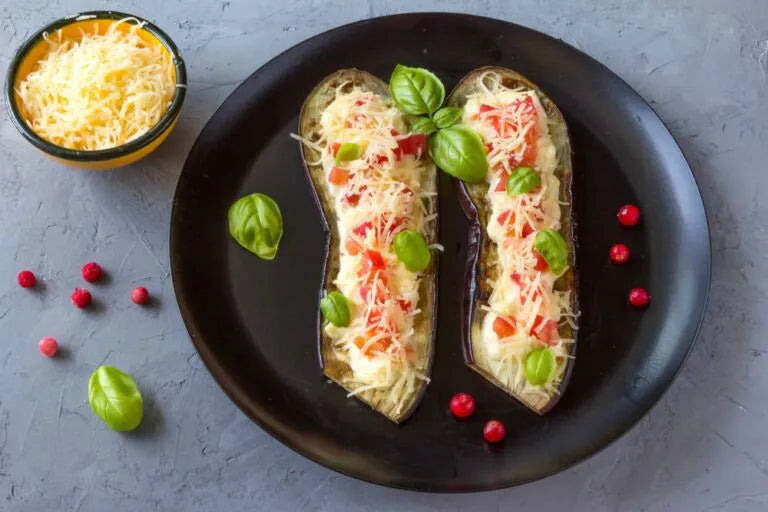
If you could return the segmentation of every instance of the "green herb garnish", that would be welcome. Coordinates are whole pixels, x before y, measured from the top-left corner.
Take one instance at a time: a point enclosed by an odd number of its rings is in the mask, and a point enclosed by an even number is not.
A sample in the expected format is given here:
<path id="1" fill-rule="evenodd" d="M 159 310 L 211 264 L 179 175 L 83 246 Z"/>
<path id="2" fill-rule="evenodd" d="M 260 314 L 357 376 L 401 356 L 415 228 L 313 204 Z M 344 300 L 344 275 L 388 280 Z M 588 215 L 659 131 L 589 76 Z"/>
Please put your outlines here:
<path id="1" fill-rule="evenodd" d="M 228 217 L 230 234 L 240 245 L 265 260 L 273 260 L 277 252 L 279 243 L 283 233 L 283 222 L 279 207 L 270 197 L 259 193 L 254 193 L 239 199 L 229 208 Z"/>

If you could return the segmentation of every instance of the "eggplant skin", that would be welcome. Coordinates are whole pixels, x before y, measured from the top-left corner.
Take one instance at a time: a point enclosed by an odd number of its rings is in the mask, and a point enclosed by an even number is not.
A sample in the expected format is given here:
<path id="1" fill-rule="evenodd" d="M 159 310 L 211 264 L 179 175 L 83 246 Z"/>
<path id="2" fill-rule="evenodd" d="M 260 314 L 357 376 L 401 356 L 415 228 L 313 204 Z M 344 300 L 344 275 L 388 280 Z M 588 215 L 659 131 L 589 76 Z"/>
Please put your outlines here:
<path id="1" fill-rule="evenodd" d="M 456 180 L 461 206 L 470 222 L 468 253 L 465 274 L 465 286 L 462 310 L 462 346 L 466 363 L 485 378 L 538 414 L 543 414 L 551 410 L 563 394 L 573 369 L 574 359 L 570 357 L 557 393 L 547 398 L 532 394 L 520 395 L 502 383 L 492 375 L 483 354 L 474 349 L 480 342 L 481 326 L 486 313 L 480 306 L 487 303 L 492 291 L 488 281 L 496 279 L 498 258 L 496 246 L 487 235 L 486 227 L 490 219 L 490 205 L 487 199 L 489 183 L 468 184 Z M 448 106 L 463 107 L 468 95 L 476 91 L 477 79 L 485 73 L 492 72 L 500 76 L 502 85 L 508 88 L 522 88 L 535 91 L 548 117 L 550 134 L 557 151 L 558 166 L 554 172 L 560 181 L 560 193 L 561 209 L 561 232 L 569 247 L 569 268 L 555 283 L 555 290 L 571 290 L 571 307 L 574 312 L 578 312 L 578 297 L 576 263 L 576 226 L 573 207 L 573 181 L 572 150 L 567 128 L 563 115 L 551 99 L 535 84 L 521 74 L 503 67 L 488 66 L 473 70 L 461 79 L 446 101 Z M 577 336 L 574 329 L 567 325 L 560 327 L 559 332 L 563 338 L 575 338 L 569 349 L 569 356 L 575 356 Z"/>
<path id="2" fill-rule="evenodd" d="M 347 92 L 355 86 L 389 98 L 388 84 L 368 72 L 352 68 L 338 70 L 325 78 L 311 91 L 302 108 L 299 120 L 298 135 L 304 139 L 315 142 L 322 139 L 321 118 L 324 111 L 334 100 L 338 91 Z M 335 289 L 333 281 L 339 270 L 340 262 L 340 239 L 337 228 L 335 204 L 325 176 L 322 164 L 318 163 L 320 154 L 300 141 L 299 146 L 306 174 L 311 186 L 316 203 L 322 215 L 327 242 L 323 268 L 322 285 L 318 301 L 326 293 Z M 430 265 L 422 274 L 419 292 L 421 313 L 415 318 L 414 327 L 417 333 L 424 333 L 425 346 L 417 346 L 417 369 L 425 375 L 430 375 L 433 359 L 436 331 L 437 299 L 437 255 L 433 250 Z M 401 423 L 411 415 L 420 402 L 426 389 L 427 381 L 416 379 L 416 389 L 407 396 L 399 412 L 386 401 L 388 390 L 369 390 L 354 396 L 366 403 L 395 423 Z M 322 315 L 318 308 L 317 327 L 320 362 L 324 375 L 349 392 L 354 392 L 355 388 L 345 381 L 352 373 L 348 365 L 337 357 L 334 351 L 332 338 L 324 332 Z M 433 165 L 427 165 L 429 175 L 425 178 L 434 191 L 437 187 L 437 171 Z M 427 244 L 437 243 L 438 222 L 433 222 L 434 229 L 428 234 Z M 437 200 L 432 201 L 433 213 L 437 212 Z"/>

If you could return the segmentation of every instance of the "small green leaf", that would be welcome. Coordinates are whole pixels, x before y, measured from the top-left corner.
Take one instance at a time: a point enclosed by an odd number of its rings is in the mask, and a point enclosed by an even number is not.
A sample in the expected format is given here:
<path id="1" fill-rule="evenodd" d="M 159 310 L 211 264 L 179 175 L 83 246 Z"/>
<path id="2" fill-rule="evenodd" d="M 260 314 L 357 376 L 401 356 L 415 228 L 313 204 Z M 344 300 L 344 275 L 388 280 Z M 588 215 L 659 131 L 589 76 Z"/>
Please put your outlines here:
<path id="1" fill-rule="evenodd" d="M 568 250 L 567 245 L 560 233 L 550 228 L 545 228 L 537 234 L 535 241 L 535 248 L 542 256 L 546 261 L 550 269 L 554 274 L 559 275 L 568 267 Z"/>
<path id="2" fill-rule="evenodd" d="M 437 130 L 437 128 L 429 118 L 423 117 L 415 120 L 411 125 L 410 129 L 411 133 L 423 133 L 427 135 L 431 134 Z"/>
<path id="3" fill-rule="evenodd" d="M 460 121 L 463 115 L 463 109 L 456 107 L 444 107 L 433 114 L 433 121 L 438 128 L 446 128 Z"/>
<path id="4" fill-rule="evenodd" d="M 143 399 L 133 379 L 127 374 L 111 366 L 103 365 L 95 370 L 89 379 L 88 396 L 90 405 L 94 413 L 98 416 L 112 429 L 118 431 L 127 431 L 135 429 L 141 422 L 143 415 Z"/>
<path id="5" fill-rule="evenodd" d="M 351 308 L 348 300 L 340 291 L 333 291 L 324 296 L 320 302 L 320 309 L 326 319 L 334 325 L 340 327 L 345 327 L 349 325 L 351 321 Z"/>
<path id="6" fill-rule="evenodd" d="M 431 260 L 431 255 L 426 242 L 422 234 L 415 230 L 405 230 L 397 234 L 394 239 L 394 250 L 397 257 L 400 261 L 404 263 L 407 269 L 413 272 L 421 272 L 427 268 Z"/>
<path id="7" fill-rule="evenodd" d="M 487 171 L 487 163 L 484 146 L 479 135 L 467 126 L 461 124 L 438 130 L 428 141 L 430 156 L 441 169 L 451 175 L 463 181 L 470 183 L 476 183 L 485 178 Z"/>
<path id="8" fill-rule="evenodd" d="M 517 167 L 509 176 L 506 185 L 506 193 L 511 196 L 519 195 L 530 192 L 540 186 L 541 182 L 539 174 L 532 167 Z"/>
<path id="9" fill-rule="evenodd" d="M 532 350 L 526 357 L 524 365 L 527 379 L 533 385 L 540 386 L 548 382 L 554 372 L 556 365 L 555 357 L 552 351 L 547 348 L 540 348 Z"/>
<path id="10" fill-rule="evenodd" d="M 283 233 L 283 222 L 279 207 L 270 197 L 263 194 L 255 193 L 239 199 L 231 206 L 228 212 L 229 229 L 232 237 L 243 247 L 263 259 L 268 260 L 274 259 Z"/>
<path id="11" fill-rule="evenodd" d="M 400 110 L 408 114 L 414 115 L 431 114 L 441 107 L 445 97 L 445 90 L 441 81 L 432 73 L 426 69 L 406 67 L 398 64 L 391 75 L 389 85 L 391 96 Z"/>
<path id="12" fill-rule="evenodd" d="M 342 163 L 359 159 L 362 155 L 362 149 L 360 145 L 356 143 L 346 142 L 340 145 L 338 150 L 336 154 L 335 160 L 336 166 Z"/>

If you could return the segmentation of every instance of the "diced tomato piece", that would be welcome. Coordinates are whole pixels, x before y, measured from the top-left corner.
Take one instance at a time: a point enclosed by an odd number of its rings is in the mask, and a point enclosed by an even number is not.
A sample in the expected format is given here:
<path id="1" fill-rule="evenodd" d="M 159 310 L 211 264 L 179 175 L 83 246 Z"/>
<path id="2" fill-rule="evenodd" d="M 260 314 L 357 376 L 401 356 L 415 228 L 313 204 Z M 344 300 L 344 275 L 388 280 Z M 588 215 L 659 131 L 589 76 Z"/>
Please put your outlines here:
<path id="1" fill-rule="evenodd" d="M 335 158 L 341 145 L 340 143 L 332 143 L 329 148 L 329 151 L 334 158 Z"/>
<path id="2" fill-rule="evenodd" d="M 384 352 L 391 344 L 391 339 L 387 338 L 383 338 L 378 340 L 369 346 L 365 352 L 365 355 L 369 358 L 371 358 L 375 352 L 379 351 Z M 359 336 L 354 339 L 355 344 L 361 351 L 366 344 L 366 341 L 363 337 Z"/>
<path id="3" fill-rule="evenodd" d="M 346 170 L 339 167 L 333 167 L 329 174 L 328 179 L 331 184 L 338 186 L 345 184 L 349 179 L 349 171 Z"/>
<path id="4" fill-rule="evenodd" d="M 509 220 L 509 224 L 513 224 L 515 220 L 515 214 L 510 210 L 509 210 L 502 212 L 497 218 L 498 223 L 504 226 L 507 222 L 508 217 L 512 216 Z"/>
<path id="5" fill-rule="evenodd" d="M 516 283 L 518 286 L 522 287 L 521 275 L 519 273 L 515 272 L 514 271 L 511 275 L 511 277 L 512 281 Z"/>
<path id="6" fill-rule="evenodd" d="M 523 238 L 527 237 L 529 235 L 534 231 L 530 224 L 531 223 L 526 222 L 523 226 L 521 234 Z"/>
<path id="7" fill-rule="evenodd" d="M 373 228 L 373 223 L 370 221 L 365 221 L 353 229 L 353 233 L 361 237 L 365 237 L 368 230 Z"/>
<path id="8" fill-rule="evenodd" d="M 412 306 L 410 301 L 402 299 L 398 299 L 397 302 L 403 312 L 408 312 L 410 311 Z"/>
<path id="9" fill-rule="evenodd" d="M 516 332 L 516 325 L 514 319 L 510 317 L 497 316 L 494 321 L 492 326 L 494 331 L 500 339 L 507 338 L 514 335 Z"/>
<path id="10" fill-rule="evenodd" d="M 514 165 L 534 166 L 536 162 L 537 152 L 536 141 L 537 143 L 537 131 L 535 126 L 534 126 L 526 132 L 524 139 L 526 143 L 526 147 L 523 153 L 522 158 L 519 162 L 510 162 Z"/>
<path id="11" fill-rule="evenodd" d="M 386 263 L 382 256 L 380 252 L 369 249 L 365 251 L 363 258 L 362 265 L 362 269 L 363 275 L 369 274 L 376 270 L 384 270 L 386 267 Z"/>
<path id="12" fill-rule="evenodd" d="M 398 149 L 400 150 L 398 158 L 407 155 L 414 155 L 417 159 L 423 154 L 426 148 L 427 139 L 426 134 L 413 134 L 405 138 L 398 140 Z"/>
<path id="13" fill-rule="evenodd" d="M 361 196 L 357 193 L 349 193 L 345 195 L 343 199 L 351 206 L 356 206 L 359 202 Z"/>
<path id="14" fill-rule="evenodd" d="M 500 178 L 500 180 L 497 185 L 495 189 L 496 192 L 504 192 L 506 189 L 506 185 L 509 175 L 506 171 L 502 171 Z"/>
<path id="15" fill-rule="evenodd" d="M 366 236 L 368 230 L 376 228 L 377 242 L 378 243 L 378 239 L 383 233 L 385 226 L 387 226 L 387 234 L 391 235 L 404 228 L 407 218 L 403 217 L 397 217 L 390 222 L 388 214 L 385 213 L 373 221 L 365 221 L 353 229 L 353 233 L 363 238 Z"/>
<path id="16" fill-rule="evenodd" d="M 548 268 L 548 264 L 541 254 L 535 250 L 533 252 L 536 259 L 536 263 L 533 270 L 540 271 L 546 271 Z"/>
<path id="17" fill-rule="evenodd" d="M 529 334 L 539 339 L 548 345 L 552 345 L 554 341 L 559 338 L 558 325 L 557 323 L 550 319 L 546 319 L 540 315 L 537 315 L 534 321 L 533 325 Z"/>
<path id="18" fill-rule="evenodd" d="M 399 133 L 396 129 L 392 128 L 391 130 L 390 128 L 390 133 L 393 137 L 397 137 L 399 134 Z"/>
<path id="19" fill-rule="evenodd" d="M 360 253 L 363 248 L 361 244 L 356 240 L 351 237 L 347 239 L 345 245 L 348 254 L 352 255 L 356 255 Z"/>
<path id="20" fill-rule="evenodd" d="M 362 99 L 357 99 L 355 103 L 356 106 L 361 106 L 365 104 L 365 101 Z"/>
<path id="21" fill-rule="evenodd" d="M 346 194 L 343 198 L 350 206 L 357 206 L 361 197 L 362 193 L 366 191 L 368 186 L 362 184 L 357 191 L 353 193 L 351 192 Z"/>
<path id="22" fill-rule="evenodd" d="M 485 143 L 484 145 L 486 149 L 487 152 L 489 153 L 493 151 L 494 147 L 492 143 Z"/>
<path id="23" fill-rule="evenodd" d="M 400 191 L 401 194 L 405 195 L 414 196 L 414 191 L 409 187 L 405 185 L 404 184 L 402 188 Z"/>
<path id="24" fill-rule="evenodd" d="M 385 155 L 381 154 L 376 156 L 376 163 L 380 165 L 384 164 L 384 163 L 388 162 L 389 158 Z"/>
<path id="25" fill-rule="evenodd" d="M 481 104 L 479 108 L 479 112 L 480 114 L 491 111 L 495 110 L 499 110 L 495 107 L 490 105 L 485 104 Z"/>
<path id="26" fill-rule="evenodd" d="M 364 284 L 360 287 L 360 293 L 361 299 L 367 303 L 373 300 L 377 303 L 382 303 L 389 298 L 389 291 L 386 285 L 386 281 L 382 279 L 378 279 L 378 280 Z M 375 284 L 375 292 L 373 297 L 371 297 L 371 289 Z"/>

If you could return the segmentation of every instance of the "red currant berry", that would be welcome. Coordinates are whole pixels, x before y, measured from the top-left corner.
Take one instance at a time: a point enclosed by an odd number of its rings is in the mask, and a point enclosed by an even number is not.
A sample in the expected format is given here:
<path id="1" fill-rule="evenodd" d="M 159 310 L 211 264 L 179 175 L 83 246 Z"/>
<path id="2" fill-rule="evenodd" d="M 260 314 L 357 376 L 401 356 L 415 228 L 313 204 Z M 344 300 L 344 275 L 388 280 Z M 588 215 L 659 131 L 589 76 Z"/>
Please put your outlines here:
<path id="1" fill-rule="evenodd" d="M 86 281 L 91 283 L 96 282 L 100 280 L 102 276 L 102 269 L 98 263 L 94 262 L 88 262 L 83 266 L 81 270 L 82 276 Z"/>
<path id="2" fill-rule="evenodd" d="M 637 308 L 642 308 L 647 307 L 651 299 L 651 297 L 645 289 L 641 288 L 633 288 L 629 294 L 629 301 L 631 305 Z"/>
<path id="3" fill-rule="evenodd" d="M 149 294 L 146 288 L 142 287 L 138 287 L 133 289 L 131 293 L 131 300 L 136 304 L 145 304 L 149 299 Z"/>
<path id="4" fill-rule="evenodd" d="M 472 396 L 467 393 L 457 393 L 452 398 L 450 402 L 450 409 L 453 415 L 458 418 L 467 418 L 473 414 L 475 407 L 475 402 Z"/>
<path id="5" fill-rule="evenodd" d="M 49 357 L 53 357 L 58 351 L 58 345 L 57 340 L 51 337 L 46 337 L 41 340 L 38 345 L 39 350 L 44 356 Z"/>
<path id="6" fill-rule="evenodd" d="M 483 435 L 486 441 L 492 443 L 500 442 L 504 438 L 506 433 L 504 425 L 500 421 L 496 420 L 490 420 L 484 425 Z"/>
<path id="7" fill-rule="evenodd" d="M 638 207 L 632 204 L 628 204 L 621 207 L 618 212 L 617 217 L 618 221 L 623 225 L 628 227 L 635 226 L 639 222 L 640 218 L 640 211 Z"/>
<path id="8" fill-rule="evenodd" d="M 88 290 L 81 288 L 75 288 L 71 296 L 71 300 L 74 305 L 79 308 L 83 308 L 89 305 L 92 298 L 90 293 Z"/>
<path id="9" fill-rule="evenodd" d="M 609 251 L 609 256 L 612 262 L 619 264 L 625 263 L 629 260 L 630 254 L 630 250 L 626 245 L 622 244 L 614 244 Z"/>
<path id="10" fill-rule="evenodd" d="M 24 288 L 28 288 L 33 287 L 36 283 L 36 278 L 33 272 L 29 270 L 23 270 L 18 273 L 17 280 L 19 285 Z"/>

